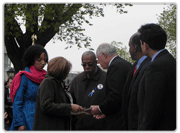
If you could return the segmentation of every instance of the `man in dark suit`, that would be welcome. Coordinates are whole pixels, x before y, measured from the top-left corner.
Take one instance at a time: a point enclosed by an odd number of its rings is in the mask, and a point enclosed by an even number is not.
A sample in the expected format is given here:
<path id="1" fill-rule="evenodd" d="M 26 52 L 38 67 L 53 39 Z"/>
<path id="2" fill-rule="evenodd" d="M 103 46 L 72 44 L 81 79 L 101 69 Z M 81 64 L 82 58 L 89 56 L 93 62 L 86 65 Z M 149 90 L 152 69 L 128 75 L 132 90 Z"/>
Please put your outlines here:
<path id="1" fill-rule="evenodd" d="M 127 76 L 129 69 L 132 65 L 128 62 L 117 55 L 116 49 L 113 45 L 106 43 L 102 43 L 97 49 L 96 53 L 98 60 L 98 64 L 99 62 L 103 69 L 108 69 L 107 71 L 107 75 L 105 83 L 105 100 L 101 103 L 99 105 L 92 105 L 91 108 L 91 114 L 96 115 L 96 117 L 97 119 L 102 118 L 106 116 L 107 123 L 106 128 L 108 130 L 124 130 L 123 120 L 122 115 L 122 92 Z"/>
<path id="2" fill-rule="evenodd" d="M 141 81 L 139 90 L 138 95 L 139 117 L 138 124 L 138 129 L 141 130 L 175 130 L 176 126 L 176 61 L 170 53 L 165 49 L 164 49 L 166 44 L 167 38 L 166 32 L 158 25 L 154 24 L 147 24 L 142 26 L 138 31 L 141 33 L 140 37 L 141 43 L 141 47 L 144 54 L 152 58 L 151 62 L 146 71 Z"/>
<path id="3" fill-rule="evenodd" d="M 138 33 L 133 34 L 130 39 L 129 42 L 129 52 L 131 56 L 132 59 L 136 61 L 131 68 L 128 74 L 128 76 L 123 90 L 122 97 L 123 98 L 122 103 L 123 116 L 124 120 L 125 128 L 127 130 L 137 130 L 138 126 L 138 114 L 139 114 L 137 102 L 137 94 L 139 86 L 139 84 L 143 74 L 150 62 L 150 58 L 146 56 L 144 56 L 141 49 L 140 38 L 140 33 L 136 32 Z"/>

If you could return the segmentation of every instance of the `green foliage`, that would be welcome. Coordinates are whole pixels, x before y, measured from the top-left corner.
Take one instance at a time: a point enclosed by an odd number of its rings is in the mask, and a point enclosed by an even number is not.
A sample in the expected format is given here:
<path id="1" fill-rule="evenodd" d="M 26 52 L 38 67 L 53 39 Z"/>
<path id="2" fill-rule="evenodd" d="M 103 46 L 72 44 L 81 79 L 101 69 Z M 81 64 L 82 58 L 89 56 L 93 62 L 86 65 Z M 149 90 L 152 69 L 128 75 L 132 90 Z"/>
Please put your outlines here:
<path id="1" fill-rule="evenodd" d="M 88 15 L 91 20 L 94 17 L 99 17 L 104 16 L 103 7 L 109 4 L 92 4 L 86 3 L 78 4 L 68 3 L 54 4 L 50 4 L 46 3 L 46 4 L 41 3 L 37 4 L 30 4 L 6 3 L 4 6 L 4 16 L 5 34 L 4 32 L 5 38 L 5 44 L 8 56 L 13 64 L 15 68 L 16 72 L 24 69 L 22 66 L 22 58 L 25 51 L 28 47 L 32 45 L 32 41 L 31 37 L 34 33 L 37 37 L 36 44 L 40 44 L 44 47 L 51 39 L 58 40 L 56 39 L 63 41 L 67 43 L 67 48 L 71 48 L 74 44 L 79 48 L 83 47 L 83 46 L 92 50 L 94 49 L 90 47 L 91 38 L 85 35 L 84 32 L 85 29 L 82 28 L 82 24 L 85 23 L 91 26 L 92 25 L 89 20 Z M 127 13 L 124 9 L 125 6 L 133 6 L 130 4 L 113 4 L 113 6 L 117 7 L 117 11 L 120 13 Z"/>
<path id="2" fill-rule="evenodd" d="M 131 63 L 132 64 L 136 61 L 133 60 L 132 59 L 129 52 L 128 53 L 128 48 L 126 46 L 122 46 L 124 45 L 120 42 L 119 42 L 114 41 L 110 43 L 116 47 L 116 50 L 119 56 L 124 59 Z"/>
<path id="3" fill-rule="evenodd" d="M 168 39 L 167 40 L 167 44 L 166 48 L 170 50 L 171 54 L 176 58 L 176 5 L 174 4 L 170 4 L 167 8 L 166 10 L 164 7 L 164 11 L 158 16 L 158 24 L 166 31 Z"/>
<path id="4" fill-rule="evenodd" d="M 90 47 L 91 38 L 85 35 L 83 32 L 85 29 L 82 28 L 82 24 L 85 23 L 91 26 L 93 25 L 88 21 L 86 16 L 89 16 L 90 20 L 94 17 L 99 17 L 104 16 L 103 7 L 104 7 L 109 4 L 100 3 L 102 4 L 92 4 L 88 3 L 76 4 L 71 3 L 53 4 L 44 4 L 41 3 L 37 4 L 5 4 L 5 33 L 8 35 L 12 35 L 16 38 L 20 37 L 23 33 L 20 27 L 25 27 L 25 33 L 30 31 L 31 35 L 35 33 L 38 37 L 49 30 L 52 31 L 52 27 L 57 36 L 54 40 L 58 39 L 67 43 L 67 48 L 71 47 L 76 44 L 80 49 L 84 44 L 84 47 Z M 133 5 L 127 3 L 125 4 L 121 4 L 117 3 L 112 5 L 118 9 L 116 10 L 120 13 L 126 13 L 128 12 L 124 10 L 125 6 L 131 6 Z M 16 21 L 12 20 L 15 18 Z M 18 24 L 13 24 L 16 23 Z"/>

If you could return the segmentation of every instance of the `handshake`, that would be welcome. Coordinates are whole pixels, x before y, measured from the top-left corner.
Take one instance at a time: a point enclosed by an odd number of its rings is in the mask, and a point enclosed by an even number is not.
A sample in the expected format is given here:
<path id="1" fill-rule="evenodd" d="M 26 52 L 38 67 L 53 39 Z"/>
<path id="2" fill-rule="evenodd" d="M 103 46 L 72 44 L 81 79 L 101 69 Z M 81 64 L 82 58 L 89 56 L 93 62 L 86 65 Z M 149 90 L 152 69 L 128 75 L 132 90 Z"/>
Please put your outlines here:
<path id="1" fill-rule="evenodd" d="M 101 119 L 105 117 L 105 115 L 99 110 L 98 105 L 91 105 L 90 108 L 84 108 L 76 104 L 71 104 L 72 112 L 72 114 L 81 115 L 86 115 L 84 114 L 89 115 L 93 115 L 93 117 L 97 119 Z"/>

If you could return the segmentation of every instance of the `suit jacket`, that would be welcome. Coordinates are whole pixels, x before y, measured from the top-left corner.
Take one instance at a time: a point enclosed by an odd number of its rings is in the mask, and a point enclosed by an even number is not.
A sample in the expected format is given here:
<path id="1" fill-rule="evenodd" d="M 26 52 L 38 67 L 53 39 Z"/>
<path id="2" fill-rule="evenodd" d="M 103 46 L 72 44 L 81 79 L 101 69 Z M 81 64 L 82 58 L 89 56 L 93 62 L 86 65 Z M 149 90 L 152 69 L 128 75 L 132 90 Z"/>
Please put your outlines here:
<path id="1" fill-rule="evenodd" d="M 172 55 L 166 50 L 165 50 L 160 53 L 156 57 L 153 62 L 151 62 L 145 73 L 143 78 L 141 82 L 138 94 L 138 100 L 139 112 L 138 129 L 141 130 L 175 130 L 176 126 L 176 62 Z"/>
<path id="2" fill-rule="evenodd" d="M 42 82 L 39 87 L 37 96 L 36 101 L 36 106 L 34 122 L 33 129 L 36 130 L 70 130 L 70 124 L 71 108 L 70 99 L 63 87 L 61 82 L 54 78 L 48 75 L 47 75 L 45 79 Z"/>
<path id="3" fill-rule="evenodd" d="M 124 129 L 123 125 L 122 112 L 121 108 L 122 106 L 122 92 L 127 76 L 129 69 L 132 65 L 130 63 L 118 56 L 116 57 L 115 57 L 108 68 L 105 85 L 105 99 L 99 106 L 102 112 L 102 113 L 106 115 L 109 122 L 108 121 L 107 129 L 111 130 L 115 129 L 115 130 L 119 129 L 120 130 Z"/>
<path id="4" fill-rule="evenodd" d="M 123 110 L 123 116 L 126 130 L 137 130 L 138 126 L 138 114 L 139 114 L 137 102 L 137 94 L 139 86 L 140 81 L 145 71 L 149 64 L 151 59 L 147 57 L 141 64 L 138 69 L 136 73 L 133 78 L 133 75 L 135 67 L 136 66 L 138 61 L 135 62 L 131 68 L 128 75 L 123 91 L 123 96 L 122 94 L 123 100 L 122 99 Z"/>

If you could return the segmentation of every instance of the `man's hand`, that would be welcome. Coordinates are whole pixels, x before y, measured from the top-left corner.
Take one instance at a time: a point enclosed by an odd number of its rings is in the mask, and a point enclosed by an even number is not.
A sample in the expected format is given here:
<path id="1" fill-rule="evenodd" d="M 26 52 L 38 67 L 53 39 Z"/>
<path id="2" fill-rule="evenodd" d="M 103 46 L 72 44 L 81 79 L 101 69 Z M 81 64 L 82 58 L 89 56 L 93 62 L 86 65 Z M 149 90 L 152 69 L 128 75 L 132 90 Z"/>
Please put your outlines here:
<path id="1" fill-rule="evenodd" d="M 107 117 L 103 114 L 98 114 L 100 115 L 94 115 L 93 117 L 97 119 L 101 119 Z"/>
<path id="2" fill-rule="evenodd" d="M 93 115 L 103 114 L 99 111 L 98 106 L 99 105 L 91 105 L 90 109 L 91 107 L 91 111 L 87 112 Z"/>

